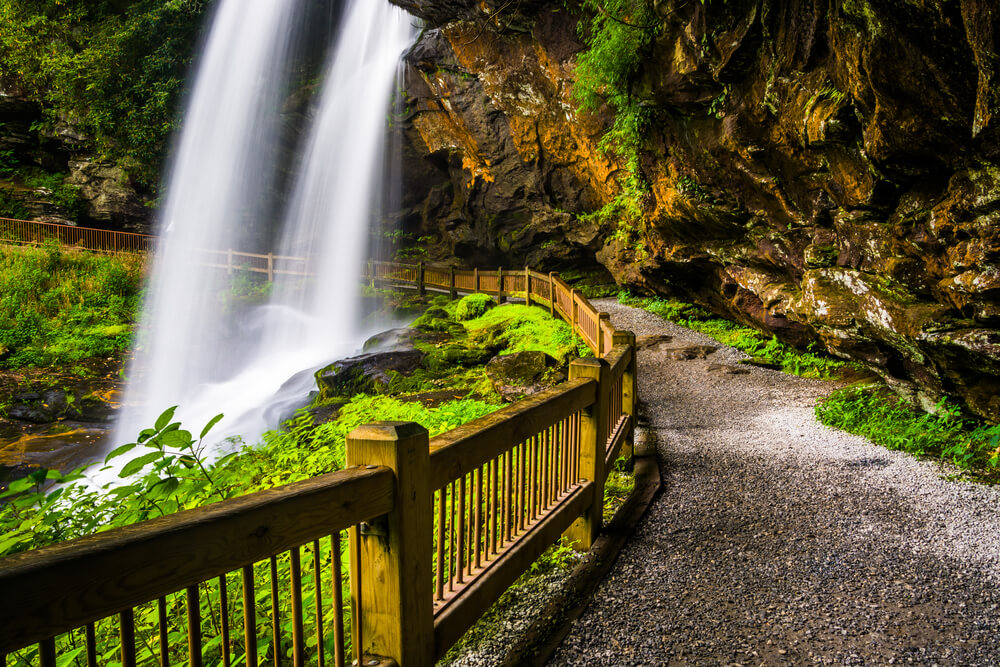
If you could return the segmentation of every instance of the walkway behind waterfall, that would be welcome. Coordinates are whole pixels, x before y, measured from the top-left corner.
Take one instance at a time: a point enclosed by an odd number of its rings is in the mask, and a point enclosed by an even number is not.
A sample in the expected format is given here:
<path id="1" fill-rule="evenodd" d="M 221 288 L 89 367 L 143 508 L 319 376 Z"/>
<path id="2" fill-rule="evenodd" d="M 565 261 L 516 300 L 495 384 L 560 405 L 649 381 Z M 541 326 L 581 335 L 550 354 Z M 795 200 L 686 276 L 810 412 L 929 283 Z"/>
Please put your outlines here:
<path id="1" fill-rule="evenodd" d="M 945 481 L 941 467 L 877 447 L 860 438 L 824 428 L 813 417 L 813 406 L 833 385 L 736 364 L 742 353 L 723 347 L 701 359 L 678 360 L 677 348 L 719 343 L 608 299 L 594 305 L 611 313 L 614 325 L 642 336 L 665 334 L 674 338 L 639 353 L 640 394 L 649 428 L 655 429 L 665 487 L 550 665 L 736 665 L 843 664 L 1000 665 L 1000 488 Z"/>

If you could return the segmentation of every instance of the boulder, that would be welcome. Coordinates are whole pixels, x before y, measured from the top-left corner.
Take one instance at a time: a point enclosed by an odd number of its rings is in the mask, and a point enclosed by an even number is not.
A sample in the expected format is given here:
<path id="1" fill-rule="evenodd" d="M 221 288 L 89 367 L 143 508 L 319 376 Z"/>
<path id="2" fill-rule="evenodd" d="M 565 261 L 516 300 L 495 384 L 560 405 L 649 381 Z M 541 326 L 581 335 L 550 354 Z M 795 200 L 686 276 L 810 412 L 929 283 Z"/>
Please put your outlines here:
<path id="1" fill-rule="evenodd" d="M 338 361 L 316 372 L 315 376 L 321 399 L 367 392 L 376 392 L 390 383 L 393 373 L 409 375 L 418 368 L 426 355 L 421 350 L 412 349 L 408 350 L 368 353 Z"/>
<path id="2" fill-rule="evenodd" d="M 565 375 L 557 370 L 558 362 L 554 359 L 541 351 L 524 351 L 511 354 L 496 356 L 486 364 L 486 374 L 494 389 L 504 401 L 511 402 L 539 392 L 565 379 Z"/>

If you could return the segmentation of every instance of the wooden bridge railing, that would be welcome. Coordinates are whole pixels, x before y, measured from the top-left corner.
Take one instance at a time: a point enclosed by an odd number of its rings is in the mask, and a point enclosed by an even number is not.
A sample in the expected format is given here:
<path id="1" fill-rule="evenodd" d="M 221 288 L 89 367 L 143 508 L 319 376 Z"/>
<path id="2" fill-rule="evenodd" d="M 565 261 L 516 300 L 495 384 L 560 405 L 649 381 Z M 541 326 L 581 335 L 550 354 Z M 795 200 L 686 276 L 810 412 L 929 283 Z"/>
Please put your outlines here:
<path id="1" fill-rule="evenodd" d="M 598 356 L 572 361 L 568 381 L 429 440 L 425 428 L 413 423 L 378 423 L 360 427 L 347 436 L 347 470 L 0 560 L 0 667 L 10 664 L 146 664 L 299 665 L 344 664 L 350 650 L 359 664 L 432 665 L 547 548 L 563 533 L 588 550 L 601 529 L 605 477 L 618 455 L 631 455 L 636 387 L 634 335 L 611 328 L 608 318 L 554 274 L 446 269 L 374 262 L 368 277 L 375 281 L 460 292 L 481 291 L 501 298 L 515 293 L 565 319 Z M 340 532 L 349 528 L 350 607 L 341 600 Z M 350 616 L 351 633 L 344 633 L 345 614 Z"/>

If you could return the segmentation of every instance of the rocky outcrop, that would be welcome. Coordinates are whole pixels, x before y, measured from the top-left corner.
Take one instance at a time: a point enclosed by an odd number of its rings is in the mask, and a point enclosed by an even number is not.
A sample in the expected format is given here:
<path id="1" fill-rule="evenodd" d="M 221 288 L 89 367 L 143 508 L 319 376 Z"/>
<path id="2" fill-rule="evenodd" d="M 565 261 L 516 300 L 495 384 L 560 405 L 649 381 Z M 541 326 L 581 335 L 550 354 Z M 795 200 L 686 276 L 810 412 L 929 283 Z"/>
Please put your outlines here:
<path id="1" fill-rule="evenodd" d="M 0 216 L 23 217 L 44 222 L 84 225 L 131 231 L 148 232 L 153 212 L 149 205 L 152 197 L 137 187 L 120 167 L 101 161 L 93 152 L 91 139 L 81 134 L 71 124 L 59 123 L 50 128 L 43 121 L 43 110 L 28 99 L 13 82 L 0 79 L 0 209 Z"/>
<path id="2" fill-rule="evenodd" d="M 544 270 L 599 260 L 622 285 L 684 297 L 795 344 L 818 341 L 835 355 L 867 363 L 903 392 L 930 406 L 943 395 L 959 396 L 977 414 L 1000 420 L 1000 98 L 997 61 L 1000 16 L 991 0 L 795 0 L 730 0 L 724 4 L 658 0 L 659 26 L 631 92 L 650 116 L 641 168 L 651 190 L 644 203 L 645 227 L 630 238 L 585 216 L 618 195 L 618 164 L 596 149 L 612 113 L 580 114 L 570 96 L 576 56 L 582 47 L 576 36 L 577 18 L 559 2 L 511 3 L 399 0 L 432 22 L 408 57 L 406 141 L 408 189 L 397 218 L 417 236 L 428 238 L 431 259 L 457 257 L 478 265 L 530 263 Z"/>

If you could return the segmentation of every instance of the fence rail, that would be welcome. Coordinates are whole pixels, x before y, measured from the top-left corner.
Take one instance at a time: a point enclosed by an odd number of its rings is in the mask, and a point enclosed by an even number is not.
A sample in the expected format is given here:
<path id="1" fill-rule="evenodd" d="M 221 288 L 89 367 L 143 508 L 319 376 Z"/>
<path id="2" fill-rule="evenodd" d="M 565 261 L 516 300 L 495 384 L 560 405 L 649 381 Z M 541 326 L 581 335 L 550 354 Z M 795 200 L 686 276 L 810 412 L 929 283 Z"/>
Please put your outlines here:
<path id="1" fill-rule="evenodd" d="M 571 362 L 568 381 L 429 440 L 425 428 L 413 423 L 377 423 L 360 427 L 347 436 L 346 469 L 326 476 L 0 560 L 0 589 L 6 593 L 0 612 L 0 667 L 7 665 L 6 653 L 23 657 L 25 646 L 43 667 L 65 663 L 74 655 L 89 666 L 114 660 L 126 667 L 144 662 L 197 665 L 281 663 L 324 665 L 324 652 L 342 666 L 350 650 L 360 665 L 385 657 L 404 667 L 433 665 L 559 535 L 568 535 L 580 549 L 589 549 L 601 528 L 606 471 L 619 455 L 629 456 L 633 440 L 636 379 L 634 335 L 614 330 L 608 318 L 556 275 L 530 271 L 480 271 L 372 261 L 365 276 L 369 281 L 461 293 L 482 292 L 502 299 L 515 295 L 566 320 L 597 356 Z M 341 531 L 348 529 L 349 606 L 341 598 Z M 113 658 L 97 654 L 113 637 L 117 648 Z"/>
<path id="2" fill-rule="evenodd" d="M 65 244 L 93 251 L 115 253 L 125 252 L 134 253 L 150 252 L 153 248 L 155 237 L 141 234 L 89 228 L 68 225 L 27 221 L 0 217 L 0 243 L 9 243 L 38 245 L 51 238 Z"/>

